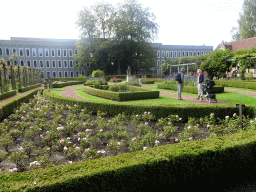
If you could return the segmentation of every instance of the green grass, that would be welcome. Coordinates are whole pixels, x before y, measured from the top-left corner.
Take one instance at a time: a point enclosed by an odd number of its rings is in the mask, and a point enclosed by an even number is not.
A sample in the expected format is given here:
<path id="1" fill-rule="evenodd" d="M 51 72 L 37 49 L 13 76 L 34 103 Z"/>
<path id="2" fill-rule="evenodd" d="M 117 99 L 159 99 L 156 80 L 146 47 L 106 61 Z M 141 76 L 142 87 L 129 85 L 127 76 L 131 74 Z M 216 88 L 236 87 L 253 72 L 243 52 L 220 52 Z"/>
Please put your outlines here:
<path id="1" fill-rule="evenodd" d="M 167 97 L 165 96 L 161 96 L 157 99 L 136 100 L 131 101 L 119 102 L 106 99 L 89 95 L 83 92 L 83 85 L 80 86 L 76 88 L 76 92 L 79 96 L 92 100 L 100 102 L 111 103 L 123 103 L 127 104 L 146 105 L 161 105 L 165 106 L 172 105 L 180 105 L 184 106 L 185 105 L 189 107 L 189 106 L 196 105 L 196 103 L 194 103 L 186 101 L 180 101 L 174 98 Z M 234 92 L 230 92 L 226 91 L 224 93 L 220 93 L 216 94 L 217 100 L 220 101 L 229 103 L 234 104 L 256 105 L 256 98 L 254 97 Z M 146 88 L 150 90 L 155 90 L 173 93 L 177 94 L 177 91 L 168 90 L 164 89 L 159 89 L 158 90 L 156 86 L 152 87 Z M 66 87 L 65 88 L 57 89 L 52 89 L 57 91 L 54 91 L 52 93 L 57 95 L 61 95 L 61 90 L 65 89 Z M 183 95 L 191 96 L 195 98 L 198 96 L 194 94 L 182 92 L 182 96 Z M 249 91 L 256 92 L 256 90 L 243 89 L 239 88 L 231 88 L 233 89 L 245 91 Z"/>

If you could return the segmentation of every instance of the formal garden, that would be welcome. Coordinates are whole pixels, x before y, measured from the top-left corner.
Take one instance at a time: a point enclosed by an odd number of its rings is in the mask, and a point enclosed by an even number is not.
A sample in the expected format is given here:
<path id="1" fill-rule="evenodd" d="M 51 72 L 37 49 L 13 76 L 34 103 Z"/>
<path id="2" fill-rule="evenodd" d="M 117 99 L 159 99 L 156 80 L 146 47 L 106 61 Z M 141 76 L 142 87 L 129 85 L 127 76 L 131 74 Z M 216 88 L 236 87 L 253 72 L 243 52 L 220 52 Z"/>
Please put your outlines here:
<path id="1" fill-rule="evenodd" d="M 225 87 L 237 89 L 244 87 L 247 91 L 255 89 L 252 82 L 246 81 L 240 81 L 216 80 L 216 88 L 218 100 L 229 101 L 230 104 L 216 105 L 211 104 L 201 105 L 160 95 L 159 91 L 176 92 L 176 82 L 171 79 L 167 79 L 144 77 L 141 83 L 152 85 L 148 88 L 138 87 L 138 79 L 134 78 L 132 82 L 126 83 L 122 76 L 102 79 L 48 79 L 45 84 L 49 84 L 42 90 L 31 90 L 0 104 L 2 117 L 2 121 L 0 125 L 0 183 L 2 191 L 43 191 L 84 189 L 110 191 L 126 191 L 128 186 L 130 191 L 134 191 L 146 185 L 159 186 L 171 183 L 176 185 L 181 182 L 180 178 L 185 178 L 188 182 L 198 180 L 212 184 L 211 175 L 216 174 L 220 178 L 213 181 L 219 181 L 235 170 L 241 172 L 249 168 L 253 161 L 256 122 L 255 117 L 255 98 L 248 96 L 225 91 Z M 76 93 L 86 99 L 75 99 L 61 96 L 62 91 L 73 85 L 78 85 Z M 185 83 L 183 94 L 197 96 L 197 90 L 192 79 L 188 79 Z M 237 103 L 247 104 L 243 110 L 243 116 L 242 127 L 239 117 L 239 110 L 236 106 Z M 144 94 L 156 96 L 149 98 L 140 97 Z M 235 158 L 235 163 L 229 160 Z M 246 159 L 247 165 L 243 164 Z M 185 172 L 180 172 L 181 168 Z M 154 178 L 158 178 L 157 182 Z"/>

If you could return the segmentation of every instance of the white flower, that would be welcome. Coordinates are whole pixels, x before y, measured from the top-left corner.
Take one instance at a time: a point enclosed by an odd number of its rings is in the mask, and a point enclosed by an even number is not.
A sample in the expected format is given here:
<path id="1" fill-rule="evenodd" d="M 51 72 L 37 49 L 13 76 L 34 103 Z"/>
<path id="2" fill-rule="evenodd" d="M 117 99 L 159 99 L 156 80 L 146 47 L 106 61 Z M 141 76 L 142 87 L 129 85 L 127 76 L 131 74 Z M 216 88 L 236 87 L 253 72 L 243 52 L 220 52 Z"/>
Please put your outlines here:
<path id="1" fill-rule="evenodd" d="M 146 150 L 147 148 L 148 147 L 143 147 L 143 150 Z"/>
<path id="2" fill-rule="evenodd" d="M 62 149 L 67 150 L 68 150 L 68 148 L 66 146 Z"/>
<path id="3" fill-rule="evenodd" d="M 189 129 L 192 127 L 188 126 L 188 130 Z"/>
<path id="4" fill-rule="evenodd" d="M 207 128 L 211 127 L 210 126 L 210 124 L 207 124 Z"/>
<path id="5" fill-rule="evenodd" d="M 72 164 L 72 161 L 68 161 L 69 164 Z"/>
<path id="6" fill-rule="evenodd" d="M 160 143 L 157 139 L 155 142 L 156 144 Z"/>
<path id="7" fill-rule="evenodd" d="M 194 138 L 190 137 L 189 140 L 192 140 Z"/>
<path id="8" fill-rule="evenodd" d="M 104 130 L 102 129 L 98 130 L 101 132 Z"/>
<path id="9" fill-rule="evenodd" d="M 62 127 L 57 127 L 57 130 L 62 130 L 64 128 Z"/>
<path id="10" fill-rule="evenodd" d="M 251 120 L 250 123 L 253 123 L 253 120 Z"/>
<path id="11" fill-rule="evenodd" d="M 23 151 L 23 147 L 21 147 L 17 150 L 22 151 Z"/>
<path id="12" fill-rule="evenodd" d="M 230 117 L 228 116 L 224 117 L 227 119 Z"/>

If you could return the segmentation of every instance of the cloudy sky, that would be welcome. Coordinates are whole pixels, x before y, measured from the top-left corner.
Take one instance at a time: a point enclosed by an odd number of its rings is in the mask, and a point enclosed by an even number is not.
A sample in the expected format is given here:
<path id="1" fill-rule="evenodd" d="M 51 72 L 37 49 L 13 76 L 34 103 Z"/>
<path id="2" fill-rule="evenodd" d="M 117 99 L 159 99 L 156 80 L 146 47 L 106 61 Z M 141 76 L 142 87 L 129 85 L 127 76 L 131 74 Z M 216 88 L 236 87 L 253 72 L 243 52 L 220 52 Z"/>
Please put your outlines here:
<path id="1" fill-rule="evenodd" d="M 153 12 L 156 17 L 156 21 L 159 26 L 159 31 L 158 38 L 154 41 L 166 45 L 204 45 L 211 46 L 215 49 L 217 45 L 223 41 L 231 42 L 231 30 L 233 26 L 237 26 L 237 21 L 239 17 L 239 13 L 242 12 L 242 7 L 244 0 L 181 0 L 177 1 L 173 0 L 166 1 L 166 0 L 151 1 L 147 0 L 137 0 L 142 4 L 144 8 L 148 8 Z M 1 2 L 1 9 L 0 13 L 1 21 L 1 26 L 0 39 L 4 39 L 8 40 L 12 37 L 56 38 L 61 39 L 78 39 L 80 34 L 76 24 L 78 12 L 84 7 L 88 7 L 102 1 L 84 0 L 74 0 L 70 1 L 64 0 L 14 0 Z M 105 0 L 114 6 L 125 1 L 123 0 Z"/>

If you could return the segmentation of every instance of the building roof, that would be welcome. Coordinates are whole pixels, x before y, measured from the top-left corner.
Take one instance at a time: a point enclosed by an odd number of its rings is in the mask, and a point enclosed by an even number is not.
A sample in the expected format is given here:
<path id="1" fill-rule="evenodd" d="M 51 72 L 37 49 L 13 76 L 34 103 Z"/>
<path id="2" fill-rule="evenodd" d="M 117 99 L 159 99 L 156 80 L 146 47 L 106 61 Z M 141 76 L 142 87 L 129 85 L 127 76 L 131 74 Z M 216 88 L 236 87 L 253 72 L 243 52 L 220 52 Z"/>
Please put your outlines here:
<path id="1" fill-rule="evenodd" d="M 253 38 L 249 38 L 241 40 L 230 42 L 224 42 L 224 41 L 220 44 L 218 45 L 216 49 L 227 49 L 227 48 L 231 50 L 231 51 L 235 51 L 239 49 L 251 49 L 252 47 L 256 47 L 256 37 L 251 37 Z"/>

